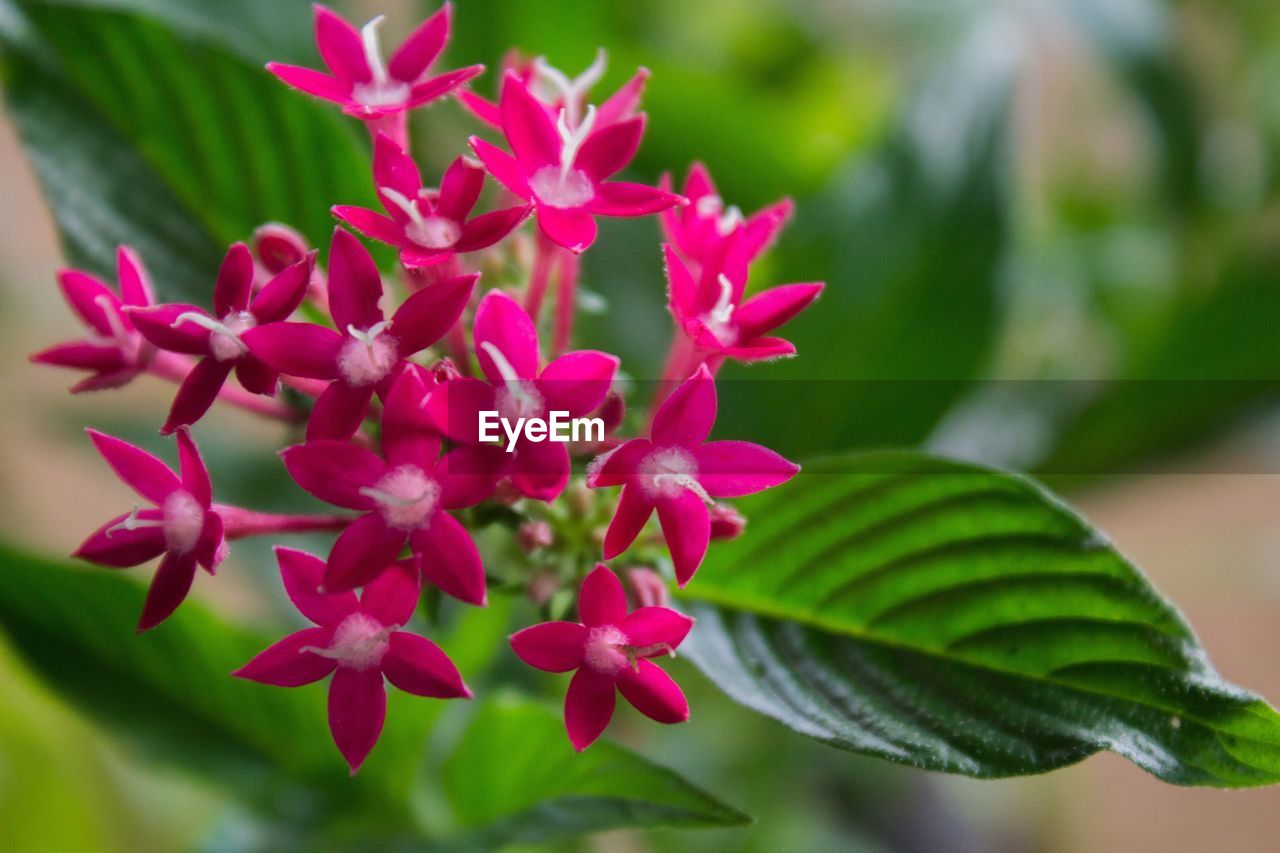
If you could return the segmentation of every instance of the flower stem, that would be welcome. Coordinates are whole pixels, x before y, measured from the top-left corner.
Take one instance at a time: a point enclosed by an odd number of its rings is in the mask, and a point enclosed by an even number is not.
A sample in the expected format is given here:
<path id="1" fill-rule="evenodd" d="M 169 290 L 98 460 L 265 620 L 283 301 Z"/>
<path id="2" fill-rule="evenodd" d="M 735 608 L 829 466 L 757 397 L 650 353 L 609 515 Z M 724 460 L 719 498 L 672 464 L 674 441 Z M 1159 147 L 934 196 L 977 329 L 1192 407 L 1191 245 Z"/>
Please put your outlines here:
<path id="1" fill-rule="evenodd" d="M 262 513 L 233 506 L 218 504 L 212 508 L 223 520 L 226 538 L 233 540 L 255 536 L 290 533 L 340 531 L 352 522 L 355 517 L 339 515 L 298 515 Z"/>
<path id="2" fill-rule="evenodd" d="M 571 339 L 576 310 L 576 292 L 580 269 L 578 256 L 570 252 L 560 252 L 557 300 L 557 311 L 553 342 L 553 356 L 557 356 L 567 351 Z"/>
<path id="3" fill-rule="evenodd" d="M 226 383 L 220 391 L 217 399 L 223 402 L 262 416 L 291 423 L 299 422 L 304 419 L 304 414 L 293 407 L 276 399 L 251 393 L 237 386 Z M 178 384 L 183 382 L 195 364 L 190 358 L 170 352 L 159 351 L 148 366 L 148 373 Z"/>
<path id="4" fill-rule="evenodd" d="M 533 319 L 537 323 L 545 295 L 549 284 L 552 268 L 559 253 L 559 247 L 553 243 L 539 231 L 536 240 L 536 250 L 524 306 L 526 311 Z"/>
<path id="5" fill-rule="evenodd" d="M 402 149 L 408 151 L 409 145 L 407 115 L 407 111 L 400 110 L 375 119 L 367 120 L 366 125 L 372 142 L 376 143 L 379 134 L 386 135 Z"/>
<path id="6" fill-rule="evenodd" d="M 648 420 L 650 424 L 658 409 L 674 389 L 691 375 L 704 360 L 702 353 L 690 337 L 682 329 L 677 329 L 676 335 L 671 344 L 666 364 L 650 405 Z"/>

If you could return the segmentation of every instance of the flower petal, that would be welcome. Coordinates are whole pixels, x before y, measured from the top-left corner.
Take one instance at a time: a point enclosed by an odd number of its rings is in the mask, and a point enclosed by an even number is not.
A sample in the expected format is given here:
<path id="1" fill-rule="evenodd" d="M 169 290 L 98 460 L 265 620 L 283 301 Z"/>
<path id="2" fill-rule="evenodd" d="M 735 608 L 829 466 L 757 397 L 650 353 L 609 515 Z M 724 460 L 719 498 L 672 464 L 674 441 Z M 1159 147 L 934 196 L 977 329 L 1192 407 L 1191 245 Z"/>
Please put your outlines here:
<path id="1" fill-rule="evenodd" d="M 208 328 L 188 319 L 179 320 L 184 314 L 193 314 L 212 319 L 206 310 L 187 304 L 167 304 L 153 307 L 127 309 L 127 315 L 131 323 L 146 340 L 158 348 L 172 352 L 196 355 L 206 355 L 210 353 L 209 340 L 211 332 Z"/>
<path id="2" fill-rule="evenodd" d="M 655 446 L 674 445 L 690 448 L 695 447 L 707 439 L 715 422 L 717 407 L 715 384 L 705 363 L 688 379 L 675 389 L 659 408 L 653 420 L 651 436 Z"/>
<path id="3" fill-rule="evenodd" d="M 324 6 L 317 4 L 313 7 L 316 44 L 323 60 L 336 77 L 343 80 L 362 83 L 371 81 L 372 74 L 365 56 L 361 33 L 343 18 Z"/>
<path id="4" fill-rule="evenodd" d="M 329 306 L 335 324 L 340 331 L 346 331 L 350 327 L 365 330 L 384 320 L 379 304 L 383 291 L 381 279 L 372 256 L 354 235 L 343 229 L 336 227 L 330 247 L 328 284 Z"/>
<path id="5" fill-rule="evenodd" d="M 589 630 L 579 623 L 563 621 L 553 621 L 533 625 L 510 636 L 511 647 L 517 656 L 528 665 L 547 672 L 565 672 L 580 667 L 583 663 L 584 647 Z"/>
<path id="6" fill-rule="evenodd" d="M 214 290 L 214 307 L 216 316 L 220 318 L 234 311 L 242 311 L 248 308 L 254 276 L 254 259 L 247 245 L 241 242 L 236 242 L 228 250 L 223 259 L 217 277 Z"/>
<path id="7" fill-rule="evenodd" d="M 605 560 L 613 559 L 627 550 L 648 521 L 654 511 L 654 503 L 645 495 L 641 486 L 631 483 L 623 487 L 618 506 L 606 532 L 603 554 Z"/>
<path id="8" fill-rule="evenodd" d="M 196 558 L 192 552 L 182 554 L 168 553 L 161 562 L 150 585 L 137 628 L 139 633 L 152 629 L 170 616 L 185 599 L 190 590 L 197 567 Z"/>
<path id="9" fill-rule="evenodd" d="M 627 615 L 627 603 L 624 587 L 616 574 L 603 564 L 599 564 L 587 575 L 582 584 L 578 602 L 579 617 L 583 625 L 589 628 L 598 626 L 617 625 L 623 622 Z"/>
<path id="10" fill-rule="evenodd" d="M 391 635 L 388 650 L 382 661 L 382 671 L 391 684 L 401 690 L 414 695 L 435 698 L 471 698 L 472 694 L 465 684 L 454 663 L 437 645 L 426 638 L 412 633 L 397 631 Z"/>
<path id="11" fill-rule="evenodd" d="M 567 444 L 548 440 L 537 442 L 525 440 L 517 446 L 511 469 L 511 482 L 520 493 L 537 500 L 551 501 L 558 497 L 567 485 L 571 472 L 571 463 Z"/>
<path id="12" fill-rule="evenodd" d="M 617 688 L 630 703 L 643 714 L 660 723 L 671 724 L 688 721 L 689 709 L 687 700 L 679 687 L 666 672 L 648 660 L 639 660 L 636 670 L 626 668 L 618 675 Z"/>
<path id="13" fill-rule="evenodd" d="M 603 102 L 597 110 L 597 127 L 604 127 L 614 124 L 632 116 L 638 107 L 645 85 L 650 73 L 648 69 L 641 67 L 631 79 Z"/>
<path id="14" fill-rule="evenodd" d="M 531 196 L 527 175 L 515 158 L 492 144 L 473 135 L 468 141 L 477 156 L 491 175 L 513 193 L 527 201 Z"/>
<path id="15" fill-rule="evenodd" d="M 339 536 L 329 556 L 324 583 L 326 591 L 349 590 L 372 582 L 395 561 L 408 539 L 405 531 L 388 526 L 380 513 L 374 512 L 360 517 L 346 528 Z"/>
<path id="16" fill-rule="evenodd" d="M 682 197 L 645 184 L 616 181 L 597 184 L 595 196 L 587 203 L 586 208 L 591 214 L 620 217 L 635 217 L 656 213 L 681 203 Z"/>
<path id="17" fill-rule="evenodd" d="M 825 286 L 821 282 L 784 285 L 764 291 L 746 300 L 734 310 L 733 319 L 743 339 L 755 338 L 783 325 L 803 310 L 817 298 Z"/>
<path id="18" fill-rule="evenodd" d="M 360 596 L 360 609 L 386 626 L 399 627 L 410 621 L 418 605 L 420 589 L 420 570 L 413 560 L 402 560 L 393 563 L 374 580 L 365 587 Z"/>
<path id="19" fill-rule="evenodd" d="M 277 546 L 275 552 L 285 590 L 290 600 L 303 616 L 322 627 L 335 627 L 359 608 L 359 602 L 355 593 L 351 591 L 335 592 L 320 592 L 326 569 L 325 561 L 311 554 L 298 550 Z M 323 646 L 328 642 L 315 644 Z"/>
<path id="20" fill-rule="evenodd" d="M 451 4 L 446 3 L 443 7 L 416 28 L 393 54 L 388 63 L 389 74 L 394 79 L 409 83 L 415 82 L 435 61 L 445 46 L 450 30 L 452 11 Z"/>
<path id="21" fill-rule="evenodd" d="M 622 485 L 631 477 L 640 461 L 653 449 L 651 443 L 644 439 L 633 439 L 594 459 L 588 471 L 588 485 L 593 488 L 601 488 Z"/>
<path id="22" fill-rule="evenodd" d="M 496 410 L 495 391 L 491 385 L 472 377 L 461 377 L 441 384 L 430 392 L 424 410 L 431 424 L 439 431 L 455 441 L 468 444 L 479 443 L 479 412 Z"/>
<path id="23" fill-rule="evenodd" d="M 367 510 L 374 508 L 375 502 L 360 492 L 362 488 L 373 486 L 387 471 L 386 463 L 371 451 L 344 441 L 318 440 L 290 447 L 281 452 L 281 457 L 290 475 L 305 490 L 325 502 L 350 509 Z"/>
<path id="24" fill-rule="evenodd" d="M 610 389 L 620 362 L 616 356 L 598 351 L 585 350 L 566 353 L 553 360 L 541 373 L 538 386 L 544 397 L 548 411 L 567 411 L 570 417 L 583 417 L 599 407 Z"/>
<path id="25" fill-rule="evenodd" d="M 796 351 L 794 345 L 789 341 L 775 337 L 758 337 L 746 343 L 725 348 L 722 352 L 725 356 L 744 363 L 779 359 L 785 357 L 794 355 Z"/>
<path id="26" fill-rule="evenodd" d="M 177 431 L 177 439 L 182 487 L 192 495 L 203 507 L 208 508 L 212 500 L 212 488 L 209 473 L 189 432 L 185 429 Z"/>
<path id="27" fill-rule="evenodd" d="M 456 323 L 468 303 L 479 273 L 451 277 L 434 283 L 410 295 L 394 314 L 389 331 L 399 341 L 399 352 L 403 358 L 420 351 L 435 343 Z"/>
<path id="28" fill-rule="evenodd" d="M 350 99 L 352 88 L 351 83 L 343 81 L 322 72 L 307 68 L 275 62 L 271 62 L 266 65 L 267 70 L 286 84 L 307 94 L 326 100 L 339 103 L 345 103 Z"/>
<path id="29" fill-rule="evenodd" d="M 210 574 L 214 574 L 220 562 L 226 557 L 225 540 L 225 525 L 220 514 L 213 511 L 206 511 L 203 528 L 194 549 L 197 564 L 205 568 Z"/>
<path id="30" fill-rule="evenodd" d="M 580 253 L 589 248 L 596 239 L 597 229 L 595 221 L 590 213 L 582 209 L 563 209 L 540 204 L 535 211 L 539 226 L 548 239 L 573 252 Z"/>
<path id="31" fill-rule="evenodd" d="M 409 464 L 429 472 L 436 465 L 442 441 L 423 410 L 430 380 L 424 368 L 412 364 L 395 380 L 383 400 L 381 444 L 388 466 Z"/>
<path id="32" fill-rule="evenodd" d="M 412 535 L 412 547 L 425 578 L 446 593 L 466 603 L 482 606 L 487 602 L 485 573 L 479 552 L 470 534 L 463 525 L 446 512 L 438 510 L 432 517 L 429 527 L 415 531 Z"/>
<path id="33" fill-rule="evenodd" d="M 395 141 L 387 135 L 379 133 L 375 141 L 374 152 L 374 181 L 381 197 L 383 188 L 394 190 L 411 200 L 417 200 L 423 187 L 421 174 L 414 159 Z M 389 208 L 396 211 L 398 216 L 398 208 Z"/>
<path id="34" fill-rule="evenodd" d="M 386 708 L 386 694 L 381 671 L 375 667 L 363 671 L 340 666 L 335 672 L 328 692 L 328 710 L 330 730 L 336 745 L 348 764 L 353 775 L 357 772 L 378 740 L 384 724 Z"/>
<path id="35" fill-rule="evenodd" d="M 497 130 L 501 130 L 501 113 L 497 103 L 472 92 L 463 90 L 456 93 L 456 97 L 470 113 L 483 123 Z"/>
<path id="36" fill-rule="evenodd" d="M 503 132 L 512 151 L 526 174 L 531 174 L 543 166 L 560 164 L 561 144 L 559 135 L 545 108 L 529 91 L 526 84 L 514 73 L 508 72 L 503 81 L 500 102 Z"/>
<path id="37" fill-rule="evenodd" d="M 365 418 L 375 390 L 373 385 L 354 387 L 340 381 L 335 381 L 318 397 L 308 421 L 306 435 L 308 441 L 325 440 L 337 440 L 344 441 L 351 438 L 359 429 Z"/>
<path id="38" fill-rule="evenodd" d="M 117 278 L 122 300 L 125 305 L 140 307 L 150 305 L 154 300 L 152 287 L 148 273 L 138 253 L 130 247 L 122 245 L 117 248 Z"/>
<path id="39" fill-rule="evenodd" d="M 101 335 L 108 337 L 114 336 L 113 323 L 111 318 L 121 316 L 122 302 L 119 296 L 97 278 L 76 270 L 62 270 L 57 273 L 58 283 L 69 306 L 84 322 Z"/>
<path id="40" fill-rule="evenodd" d="M 614 683 L 612 679 L 585 668 L 577 671 L 571 680 L 565 699 L 565 724 L 570 741 L 576 751 L 580 752 L 592 744 L 606 729 L 614 713 L 616 702 Z"/>
<path id="41" fill-rule="evenodd" d="M 383 243 L 397 247 L 407 241 L 403 229 L 395 219 L 380 213 L 357 206 L 338 205 L 331 208 L 333 214 L 348 225 L 366 236 Z"/>
<path id="42" fill-rule="evenodd" d="M 249 309 L 258 323 L 267 323 L 283 321 L 296 310 L 305 296 L 315 267 L 316 254 L 313 250 L 302 259 L 289 265 L 264 285 L 254 297 Z"/>
<path id="43" fill-rule="evenodd" d="M 279 381 L 279 374 L 259 359 L 250 353 L 243 356 L 235 361 L 235 374 L 241 386 L 251 393 L 270 396 L 274 396 L 277 390 Z"/>
<path id="44" fill-rule="evenodd" d="M 668 607 L 655 606 L 639 607 L 627 616 L 620 626 L 630 645 L 637 646 L 649 646 L 665 644 L 673 649 L 679 646 L 692 628 L 694 623 L 693 619 Z"/>
<path id="45" fill-rule="evenodd" d="M 694 452 L 698 467 L 698 481 L 711 497 L 728 498 L 752 494 L 788 481 L 800 470 L 798 466 L 768 448 L 745 441 L 715 441 L 698 447 Z"/>
<path id="46" fill-rule="evenodd" d="M 532 380 L 538 376 L 539 356 L 538 335 L 533 321 L 521 305 L 511 295 L 499 290 L 492 290 L 484 296 L 477 309 L 474 324 L 474 334 L 478 361 L 486 377 L 494 384 L 503 383 L 504 377 L 484 345 L 489 344 L 496 348 L 511 366 L 517 377 L 523 380 Z"/>
<path id="47" fill-rule="evenodd" d="M 677 320 L 683 320 L 697 314 L 698 286 L 689 269 L 676 253 L 675 249 L 669 244 L 664 244 L 665 271 L 668 285 L 668 301 L 670 309 Z"/>
<path id="48" fill-rule="evenodd" d="M 113 372 L 124 367 L 126 362 L 121 349 L 115 345 L 104 346 L 78 341 L 56 345 L 31 356 L 30 360 L 34 363 L 96 371 Z"/>
<path id="49" fill-rule="evenodd" d="M 166 551 L 166 541 L 161 527 L 142 527 L 131 531 L 120 526 L 130 515 L 124 514 L 110 520 L 87 538 L 74 553 L 74 557 L 99 565 L 115 568 L 127 568 L 148 562 Z M 164 514 L 159 510 L 142 510 L 136 515 L 139 519 L 151 522 L 162 520 Z"/>
<path id="50" fill-rule="evenodd" d="M 298 687 L 318 681 L 333 672 L 337 661 L 303 650 L 310 648 L 326 648 L 332 640 L 332 630 L 323 627 L 305 629 L 289 635 L 264 650 L 243 666 L 231 673 L 235 677 L 280 687 Z"/>
<path id="51" fill-rule="evenodd" d="M 483 188 L 485 175 L 483 166 L 460 155 L 449 165 L 441 179 L 438 198 L 435 205 L 436 213 L 457 222 L 462 222 L 467 219 L 475 205 Z"/>
<path id="52" fill-rule="evenodd" d="M 657 504 L 658 516 L 671 556 L 677 580 L 681 588 L 687 583 L 696 571 L 705 555 L 710 539 L 710 518 L 708 508 L 699 495 L 686 489 L 677 497 L 660 500 Z"/>
<path id="53" fill-rule="evenodd" d="M 453 247 L 453 251 L 460 253 L 476 251 L 491 246 L 508 235 L 525 220 L 533 209 L 530 204 L 491 212 L 472 219 L 463 225 L 461 237 Z"/>
<path id="54" fill-rule="evenodd" d="M 483 445 L 464 445 L 453 449 L 440 459 L 435 475 L 442 488 L 440 500 L 442 506 L 447 509 L 458 509 L 473 506 L 487 499 L 493 492 L 497 484 L 508 471 L 512 456 L 499 447 Z"/>
<path id="55" fill-rule="evenodd" d="M 202 359 L 193 367 L 180 386 L 165 422 L 160 431 L 165 436 L 181 428 L 189 426 L 200 420 L 216 400 L 226 380 L 235 366 L 236 361 L 220 361 L 210 356 Z"/>
<path id="56" fill-rule="evenodd" d="M 637 151 L 645 129 L 645 116 L 638 116 L 608 125 L 604 125 L 589 136 L 580 149 L 573 165 L 583 171 L 598 183 L 618 172 L 629 163 Z"/>
<path id="57" fill-rule="evenodd" d="M 337 359 L 345 338 L 331 329 L 310 323 L 292 322 L 275 322 L 249 329 L 241 335 L 241 339 L 255 356 L 277 371 L 295 377 L 325 380 L 337 378 Z"/>
<path id="58" fill-rule="evenodd" d="M 98 451 L 120 479 L 132 488 L 142 497 L 158 506 L 162 505 L 167 497 L 182 486 L 177 475 L 158 458 L 131 444 L 89 428 L 87 433 Z"/>
<path id="59" fill-rule="evenodd" d="M 413 86 L 409 96 L 405 103 L 405 109 L 414 109 L 422 106 L 447 94 L 483 72 L 485 66 L 477 64 L 430 77 Z"/>

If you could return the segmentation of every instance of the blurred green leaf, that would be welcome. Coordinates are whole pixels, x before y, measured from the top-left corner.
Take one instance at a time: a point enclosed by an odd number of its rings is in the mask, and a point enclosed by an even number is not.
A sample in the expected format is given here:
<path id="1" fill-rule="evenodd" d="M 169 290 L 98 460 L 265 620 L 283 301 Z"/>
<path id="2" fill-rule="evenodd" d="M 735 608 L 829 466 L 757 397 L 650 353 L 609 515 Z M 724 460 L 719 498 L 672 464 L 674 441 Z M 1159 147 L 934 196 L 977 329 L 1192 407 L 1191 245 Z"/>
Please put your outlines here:
<path id="1" fill-rule="evenodd" d="M 811 467 L 793 484 L 741 503 L 751 522 L 747 536 L 714 548 L 694 582 L 679 594 L 700 622 L 682 650 L 732 698 L 825 743 L 911 765 L 979 777 L 999 777 L 1042 772 L 1073 763 L 1103 748 L 1115 751 L 1167 783 L 1240 787 L 1280 782 L 1280 715 L 1260 699 L 1222 680 L 1179 615 L 1102 536 L 1041 487 L 1022 477 L 910 453 L 880 453 L 834 459 Z"/>
<path id="2" fill-rule="evenodd" d="M 589 832 L 628 827 L 704 827 L 738 825 L 750 819 L 674 774 L 613 743 L 601 740 L 580 755 L 572 751 L 559 716 L 538 704 L 506 695 L 487 701 L 480 709 L 444 768 L 445 789 L 461 827 L 475 830 L 469 839 L 491 848 L 511 843 L 531 843 Z"/>
<path id="3" fill-rule="evenodd" d="M 261 67 L 258 52 L 270 49 L 263 31 L 254 28 L 278 16 L 234 10 L 270 4 L 233 3 L 217 13 L 189 0 L 160 0 L 69 4 L 55 0 L 11 0 L 16 23 L 0 29 L 7 103 L 48 197 L 71 260 L 103 274 L 111 274 L 116 243 L 134 244 L 150 267 L 163 297 L 201 298 L 209 292 L 224 247 L 266 221 L 283 221 L 300 229 L 314 245 L 325 245 L 332 226 L 331 203 L 368 203 L 372 198 L 366 149 L 355 122 L 281 85 Z M 291 2 L 290 26 L 303 34 L 309 28 L 304 6 Z M 134 12 L 163 13 L 164 23 Z M 297 51 L 282 44 L 281 54 Z"/>

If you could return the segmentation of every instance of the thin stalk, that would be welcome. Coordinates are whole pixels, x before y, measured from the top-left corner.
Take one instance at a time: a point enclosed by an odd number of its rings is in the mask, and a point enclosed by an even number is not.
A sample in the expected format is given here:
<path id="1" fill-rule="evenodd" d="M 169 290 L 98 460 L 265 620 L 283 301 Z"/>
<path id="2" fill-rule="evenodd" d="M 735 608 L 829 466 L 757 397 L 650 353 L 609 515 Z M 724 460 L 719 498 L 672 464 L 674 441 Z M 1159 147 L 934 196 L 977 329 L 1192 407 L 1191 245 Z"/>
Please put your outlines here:
<path id="1" fill-rule="evenodd" d="M 536 250 L 528 288 L 526 293 L 524 306 L 526 311 L 537 324 L 545 295 L 549 285 L 552 268 L 561 249 L 539 231 L 536 240 Z"/>
<path id="2" fill-rule="evenodd" d="M 570 252 L 560 252 L 557 300 L 557 310 L 553 341 L 553 355 L 557 356 L 567 351 L 571 340 L 576 310 L 576 294 L 580 268 L 578 256 Z"/>
<path id="3" fill-rule="evenodd" d="M 356 518 L 352 516 L 336 515 L 304 515 L 263 513 L 228 505 L 217 504 L 212 508 L 223 520 L 226 538 L 233 540 L 256 536 L 290 533 L 341 531 Z"/>

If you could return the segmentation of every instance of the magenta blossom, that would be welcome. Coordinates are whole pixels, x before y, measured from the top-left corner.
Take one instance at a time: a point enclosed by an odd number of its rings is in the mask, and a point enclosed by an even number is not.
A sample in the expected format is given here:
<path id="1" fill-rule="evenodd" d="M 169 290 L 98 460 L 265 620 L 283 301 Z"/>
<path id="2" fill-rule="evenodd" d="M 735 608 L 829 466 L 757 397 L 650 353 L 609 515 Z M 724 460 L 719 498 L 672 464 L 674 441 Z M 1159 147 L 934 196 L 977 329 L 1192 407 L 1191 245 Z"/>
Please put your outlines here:
<path id="1" fill-rule="evenodd" d="M 825 286 L 821 283 L 789 284 L 770 289 L 743 300 L 747 278 L 746 263 L 729 262 L 723 266 L 707 265 L 696 278 L 670 245 L 664 245 L 669 291 L 669 308 L 681 329 L 702 353 L 747 362 L 778 358 L 796 354 L 792 342 L 767 334 L 793 318 L 816 299 Z M 731 248 L 728 253 L 734 257 L 737 253 Z"/>
<path id="2" fill-rule="evenodd" d="M 794 206 L 790 199 L 783 199 L 745 218 L 737 206 L 726 207 L 705 166 L 694 162 L 686 179 L 683 195 L 689 200 L 686 206 L 664 210 L 660 220 L 665 237 L 691 265 L 717 265 L 723 262 L 730 237 L 738 236 L 735 247 L 742 263 L 750 263 L 770 247 L 792 214 Z M 671 177 L 664 174 L 661 185 L 663 189 L 671 189 Z"/>
<path id="3" fill-rule="evenodd" d="M 386 397 L 382 422 L 382 456 L 344 441 L 314 440 L 284 450 L 281 455 L 290 474 L 304 490 L 331 504 L 364 512 L 337 538 L 329 558 L 325 583 L 328 590 L 348 590 L 375 580 L 408 543 L 425 576 L 445 592 L 471 604 L 485 604 L 485 577 L 480 555 L 466 528 L 446 511 L 475 505 L 490 495 L 505 463 L 500 450 L 477 446 L 458 447 L 441 457 L 441 438 L 424 422 L 421 410 L 429 383 L 425 369 L 406 369 Z"/>
<path id="4" fill-rule="evenodd" d="M 94 445 L 120 479 L 153 505 L 154 509 L 137 509 L 113 519 L 90 536 L 73 555 L 79 558 L 106 567 L 121 568 L 137 566 L 164 554 L 149 590 L 138 626 L 139 633 L 151 629 L 170 616 L 188 595 L 198 564 L 212 575 L 225 553 L 224 522 L 213 506 L 210 477 L 193 441 L 185 428 L 177 431 L 181 477 L 160 460 L 136 446 L 93 430 L 87 431 Z"/>
<path id="5" fill-rule="evenodd" d="M 376 120 L 422 106 L 445 95 L 481 72 L 484 66 L 476 65 L 434 76 L 427 72 L 443 50 L 449 36 L 452 8 L 447 4 L 418 27 L 391 57 L 389 62 L 384 62 L 379 45 L 377 30 L 383 19 L 379 15 L 359 30 L 328 8 L 318 4 L 314 7 L 316 44 L 330 74 L 295 66 L 272 62 L 266 68 L 287 84 L 308 94 L 340 104 L 347 114 L 366 120 Z"/>
<path id="6" fill-rule="evenodd" d="M 520 418 L 547 418 L 551 411 L 565 411 L 570 418 L 583 417 L 597 409 L 608 394 L 620 360 L 600 351 L 578 351 L 565 353 L 540 370 L 539 340 L 535 324 L 518 302 L 505 293 L 494 290 L 484 296 L 475 314 L 474 337 L 479 366 L 489 382 L 463 377 L 443 384 L 427 398 L 427 414 L 437 429 L 455 441 L 471 445 L 478 444 L 480 411 L 494 411 L 514 425 Z M 551 501 L 564 490 L 570 475 L 570 456 L 566 443 L 548 440 L 519 442 L 509 456 L 511 481 L 520 494 L 540 500 Z"/>
<path id="7" fill-rule="evenodd" d="M 390 138 L 380 134 L 375 144 L 374 175 L 378 196 L 389 216 L 360 207 L 335 205 L 332 213 L 371 238 L 400 248 L 400 260 L 406 267 L 416 268 L 447 261 L 456 255 L 489 247 L 506 236 L 528 216 L 531 205 L 517 206 L 469 218 L 482 190 L 485 178 L 482 166 L 464 157 L 457 158 L 444 173 L 439 190 L 424 189 L 420 173 L 414 160 Z"/>
<path id="8" fill-rule="evenodd" d="M 689 706 L 679 686 L 650 659 L 673 653 L 694 625 L 692 619 L 664 606 L 644 606 L 628 614 L 625 590 L 616 575 L 601 563 L 583 581 L 578 603 L 580 623 L 562 621 L 539 623 L 514 634 L 510 639 L 513 650 L 526 663 L 541 670 L 558 673 L 576 669 L 565 697 L 565 722 L 570 741 L 577 752 L 586 749 L 602 734 L 615 710 L 615 688 L 640 712 L 660 723 L 670 724 L 688 721 Z"/>
<path id="9" fill-rule="evenodd" d="M 118 293 L 96 278 L 78 270 L 60 270 L 57 279 L 67 303 L 88 328 L 88 335 L 83 339 L 60 344 L 32 355 L 31 360 L 36 363 L 90 371 L 91 375 L 74 385 L 71 390 L 76 393 L 121 387 L 147 369 L 155 355 L 155 348 L 140 335 L 127 315 L 126 308 L 149 306 L 153 300 L 149 279 L 140 259 L 132 249 L 122 246 L 117 250 L 117 276 L 120 289 Z"/>
<path id="10" fill-rule="evenodd" d="M 595 461 L 587 481 L 594 488 L 623 485 L 620 501 L 605 538 L 604 558 L 611 559 L 627 550 L 656 508 L 679 584 L 683 587 L 698 569 L 707 549 L 711 534 L 710 508 L 717 498 L 741 497 L 784 483 L 799 471 L 799 467 L 771 450 L 745 441 L 717 441 L 706 443 L 718 412 L 715 385 L 705 364 L 664 401 L 654 416 L 649 439 L 633 439 Z"/>
<path id="11" fill-rule="evenodd" d="M 356 237 L 339 228 L 335 230 L 329 258 L 329 308 L 338 331 L 311 323 L 289 322 L 268 323 L 245 331 L 241 338 L 254 356 L 282 374 L 332 382 L 318 399 L 307 427 L 307 439 L 348 439 L 359 429 L 375 391 L 384 395 L 404 367 L 407 357 L 436 343 L 457 320 L 468 302 L 479 274 L 465 275 L 444 279 L 411 295 L 388 321 L 379 306 L 383 291 L 381 279 L 372 257 Z"/>
<path id="12" fill-rule="evenodd" d="M 238 242 L 227 251 L 218 274 L 213 296 L 214 314 L 189 304 L 169 304 L 126 311 L 141 334 L 153 345 L 163 350 L 203 357 L 183 380 L 161 432 L 165 435 L 199 420 L 210 408 L 234 368 L 239 383 L 252 394 L 275 395 L 279 374 L 250 352 L 239 335 L 258 324 L 282 321 L 294 312 L 305 296 L 316 258 L 312 252 L 270 280 L 256 295 L 252 295 L 256 264 L 248 247 Z"/>
<path id="13" fill-rule="evenodd" d="M 683 202 L 681 197 L 647 185 L 607 180 L 631 161 L 639 145 L 646 121 L 642 114 L 597 129 L 597 112 L 592 106 L 575 123 L 568 108 L 562 108 L 555 121 L 516 74 L 509 73 L 504 80 L 500 105 L 503 132 L 514 156 L 474 136 L 470 144 L 489 172 L 517 196 L 533 203 L 540 228 L 550 240 L 576 253 L 586 250 L 596 239 L 596 215 L 630 217 L 652 214 Z"/>
<path id="14" fill-rule="evenodd" d="M 237 677 L 284 688 L 311 684 L 333 673 L 328 696 L 329 723 L 333 738 L 354 776 L 382 734 L 386 710 L 385 680 L 406 693 L 433 698 L 471 698 L 472 694 L 448 656 L 434 643 L 419 635 L 399 630 L 412 617 L 419 598 L 417 574 L 404 566 L 394 566 L 365 588 L 359 599 L 354 592 L 320 592 L 326 566 L 320 558 L 295 550 L 277 547 L 276 552 L 286 592 L 299 611 L 317 626 L 296 632 L 275 643 L 232 674 Z"/>

